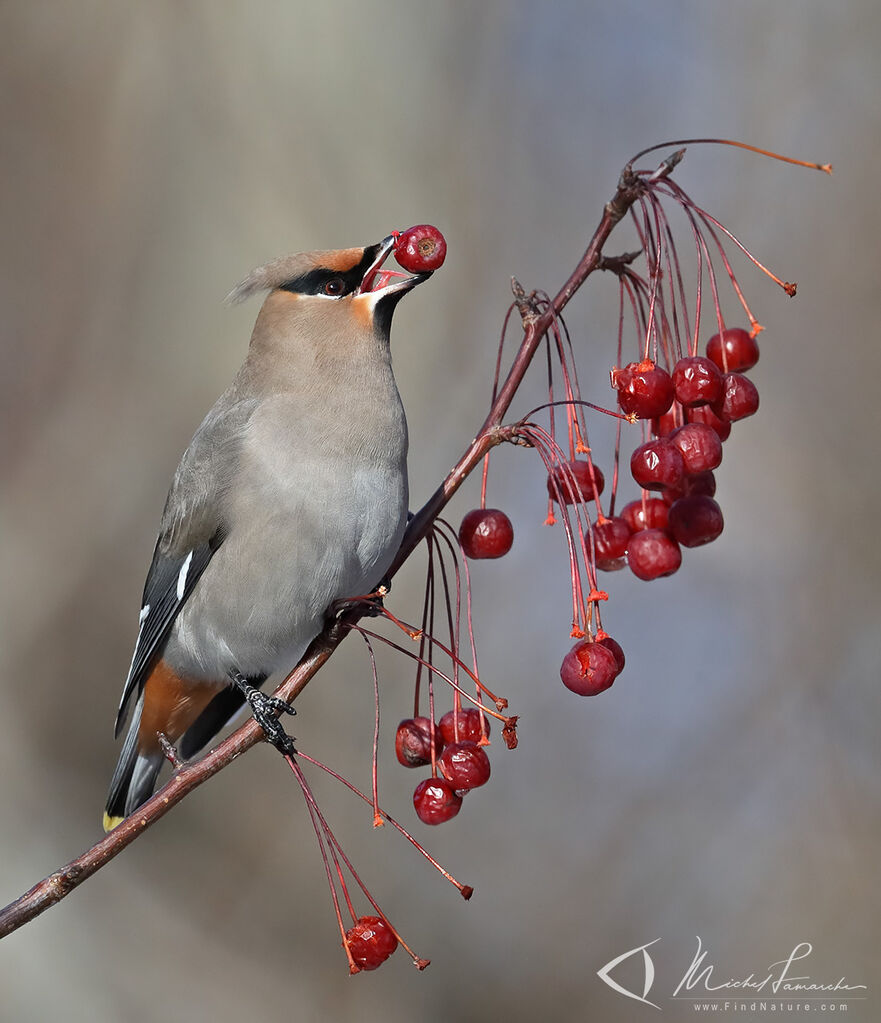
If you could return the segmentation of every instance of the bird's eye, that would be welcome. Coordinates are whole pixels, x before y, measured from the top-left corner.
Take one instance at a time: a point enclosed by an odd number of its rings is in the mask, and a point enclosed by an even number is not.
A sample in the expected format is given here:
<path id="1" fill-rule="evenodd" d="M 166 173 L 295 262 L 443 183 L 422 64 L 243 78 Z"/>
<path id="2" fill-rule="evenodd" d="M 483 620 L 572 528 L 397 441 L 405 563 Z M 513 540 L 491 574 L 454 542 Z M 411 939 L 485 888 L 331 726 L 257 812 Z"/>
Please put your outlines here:
<path id="1" fill-rule="evenodd" d="M 333 278 L 326 283 L 324 289 L 325 293 L 330 296 L 339 296 L 343 294 L 345 290 L 345 282 L 340 278 Z"/>

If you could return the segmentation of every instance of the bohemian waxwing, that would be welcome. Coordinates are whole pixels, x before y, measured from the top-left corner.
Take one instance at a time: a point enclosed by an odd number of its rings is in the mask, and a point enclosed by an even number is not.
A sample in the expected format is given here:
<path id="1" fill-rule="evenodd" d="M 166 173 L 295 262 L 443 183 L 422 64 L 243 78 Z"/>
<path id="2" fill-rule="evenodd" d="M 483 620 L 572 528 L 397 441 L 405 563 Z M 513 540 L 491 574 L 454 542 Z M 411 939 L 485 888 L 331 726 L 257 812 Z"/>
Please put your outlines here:
<path id="1" fill-rule="evenodd" d="M 427 272 L 409 276 L 380 269 L 394 247 L 394 235 L 365 248 L 310 252 L 282 258 L 253 271 L 229 296 L 236 302 L 268 289 L 253 331 L 248 355 L 236 378 L 207 415 L 182 458 L 172 482 L 144 592 L 139 631 L 116 722 L 118 736 L 134 701 L 134 712 L 109 791 L 103 825 L 109 831 L 151 796 L 163 761 L 160 731 L 186 759 L 198 752 L 245 704 L 247 688 L 293 667 L 322 628 L 332 602 L 371 591 L 380 584 L 400 544 L 408 516 L 407 424 L 391 366 L 389 335 L 393 312 L 401 297 L 431 275 Z"/>

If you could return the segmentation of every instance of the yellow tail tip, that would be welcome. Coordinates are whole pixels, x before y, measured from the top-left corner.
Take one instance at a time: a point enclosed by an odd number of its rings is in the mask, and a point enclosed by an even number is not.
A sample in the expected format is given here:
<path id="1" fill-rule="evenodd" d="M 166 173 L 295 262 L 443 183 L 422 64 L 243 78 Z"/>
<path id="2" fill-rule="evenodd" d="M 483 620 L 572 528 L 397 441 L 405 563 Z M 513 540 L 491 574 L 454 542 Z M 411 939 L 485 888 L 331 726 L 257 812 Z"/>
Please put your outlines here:
<path id="1" fill-rule="evenodd" d="M 105 832 L 109 832 L 116 828 L 125 818 L 118 816 L 110 816 L 106 811 L 103 816 L 103 828 Z"/>

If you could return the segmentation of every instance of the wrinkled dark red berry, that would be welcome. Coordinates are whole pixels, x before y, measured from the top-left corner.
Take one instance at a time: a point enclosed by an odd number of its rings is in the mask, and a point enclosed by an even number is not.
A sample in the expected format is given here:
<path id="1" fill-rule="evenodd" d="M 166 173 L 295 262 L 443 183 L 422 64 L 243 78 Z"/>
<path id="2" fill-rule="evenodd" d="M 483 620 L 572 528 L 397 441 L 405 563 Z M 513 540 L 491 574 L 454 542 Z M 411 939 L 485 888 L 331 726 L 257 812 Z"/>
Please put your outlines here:
<path id="1" fill-rule="evenodd" d="M 447 745 L 438 761 L 438 767 L 445 779 L 450 782 L 457 791 L 469 790 L 485 784 L 488 780 L 491 772 L 490 761 L 483 748 L 470 740 Z"/>
<path id="2" fill-rule="evenodd" d="M 710 404 L 720 396 L 722 383 L 720 370 L 711 359 L 700 356 L 688 356 L 679 360 L 674 368 L 673 375 L 674 388 L 676 400 L 686 407 L 692 407 Z"/>
<path id="3" fill-rule="evenodd" d="M 680 566 L 682 558 L 679 546 L 668 534 L 658 529 L 647 529 L 633 534 L 628 547 L 628 564 L 632 572 L 639 578 L 645 581 L 673 574 Z"/>
<path id="4" fill-rule="evenodd" d="M 729 438 L 732 428 L 730 423 L 719 418 L 710 406 L 700 406 L 702 407 L 692 408 L 687 411 L 687 418 L 689 422 L 701 423 L 711 426 L 723 442 Z"/>
<path id="5" fill-rule="evenodd" d="M 597 466 L 583 460 L 573 460 L 554 467 L 547 480 L 547 490 L 552 499 L 559 503 L 574 504 L 582 500 L 586 502 L 594 500 L 594 488 L 597 497 L 602 494 L 604 487 L 604 476 Z"/>
<path id="6" fill-rule="evenodd" d="M 723 532 L 724 522 L 720 507 L 711 497 L 699 495 L 682 497 L 671 505 L 669 515 L 669 531 L 678 543 L 689 548 L 700 546 L 716 539 Z"/>
<path id="7" fill-rule="evenodd" d="M 419 273 L 436 270 L 443 264 L 446 253 L 446 242 L 441 232 L 431 225 L 417 225 L 400 234 L 395 242 L 394 251 L 397 262 L 410 273 Z"/>
<path id="8" fill-rule="evenodd" d="M 445 744 L 464 741 L 479 743 L 482 734 L 481 729 L 481 712 L 474 708 L 461 708 L 458 713 L 458 732 L 456 728 L 456 713 L 452 710 L 446 713 L 441 718 L 438 725 Z M 490 733 L 490 723 L 488 718 L 484 718 L 485 733 L 488 740 Z"/>
<path id="9" fill-rule="evenodd" d="M 402 720 L 397 729 L 395 741 L 395 750 L 398 761 L 405 767 L 418 767 L 431 762 L 431 722 L 426 716 Z M 436 755 L 440 753 L 444 744 L 442 736 L 436 727 L 435 732 L 435 741 Z"/>
<path id="10" fill-rule="evenodd" d="M 759 396 L 757 388 L 750 379 L 738 372 L 730 372 L 723 377 L 723 391 L 721 397 L 712 407 L 712 411 L 722 420 L 730 423 L 755 414 L 759 406 Z"/>
<path id="11" fill-rule="evenodd" d="M 612 385 L 618 392 L 618 402 L 623 412 L 634 415 L 641 419 L 650 419 L 662 416 L 671 406 L 674 396 L 674 388 L 672 379 L 668 373 L 650 360 L 645 360 L 638 363 L 631 363 L 621 369 L 613 369 L 612 374 Z"/>
<path id="12" fill-rule="evenodd" d="M 707 356 L 724 373 L 746 371 L 755 365 L 759 357 L 759 349 L 756 339 L 742 328 L 728 328 L 723 331 L 722 338 L 718 333 L 713 335 L 707 343 Z"/>
<path id="13" fill-rule="evenodd" d="M 714 469 L 721 463 L 723 451 L 721 439 L 711 426 L 701 423 L 687 423 L 671 433 L 668 439 L 682 454 L 685 475 L 693 475 Z"/>
<path id="14" fill-rule="evenodd" d="M 668 506 L 662 498 L 646 498 L 644 502 L 641 498 L 630 502 L 622 508 L 621 515 L 633 533 L 649 529 L 665 529 L 668 521 Z"/>
<path id="15" fill-rule="evenodd" d="M 510 550 L 513 543 L 513 528 L 509 518 L 503 511 L 496 509 L 475 509 L 465 514 L 459 529 L 459 539 L 465 553 L 470 559 L 495 559 L 503 556 Z"/>
<path id="16" fill-rule="evenodd" d="M 618 674 L 617 660 L 613 651 L 600 643 L 583 640 L 575 644 L 564 658 L 561 668 L 561 679 L 566 687 L 577 694 L 586 696 L 595 695 L 609 688 Z"/>
<path id="17" fill-rule="evenodd" d="M 614 571 L 624 567 L 627 545 L 631 531 L 630 527 L 624 519 L 616 516 L 596 523 L 592 527 L 594 542 L 596 568 L 606 571 Z"/>
<path id="18" fill-rule="evenodd" d="M 444 777 L 425 779 L 417 785 L 413 797 L 414 807 L 417 815 L 422 822 L 431 825 L 443 823 L 453 818 L 461 808 L 462 798 Z"/>
<path id="19" fill-rule="evenodd" d="M 612 637 L 605 633 L 597 634 L 596 642 L 602 645 L 611 651 L 616 661 L 618 675 L 622 672 L 625 666 L 626 660 L 624 651 L 620 644 Z"/>
<path id="20" fill-rule="evenodd" d="M 382 918 L 375 916 L 361 916 L 346 933 L 345 938 L 352 959 L 361 970 L 375 970 L 391 956 L 397 947 L 398 941 L 390 927 Z"/>
<path id="21" fill-rule="evenodd" d="M 637 447 L 632 454 L 630 463 L 632 476 L 641 487 L 650 490 L 660 490 L 666 487 L 674 487 L 679 484 L 684 473 L 684 465 L 681 451 L 667 438 L 655 438 Z"/>
<path id="22" fill-rule="evenodd" d="M 682 497 L 699 495 L 713 497 L 716 491 L 716 480 L 712 470 L 691 475 L 686 475 L 679 486 L 675 488 L 669 488 L 662 492 L 663 500 L 669 505 Z"/>

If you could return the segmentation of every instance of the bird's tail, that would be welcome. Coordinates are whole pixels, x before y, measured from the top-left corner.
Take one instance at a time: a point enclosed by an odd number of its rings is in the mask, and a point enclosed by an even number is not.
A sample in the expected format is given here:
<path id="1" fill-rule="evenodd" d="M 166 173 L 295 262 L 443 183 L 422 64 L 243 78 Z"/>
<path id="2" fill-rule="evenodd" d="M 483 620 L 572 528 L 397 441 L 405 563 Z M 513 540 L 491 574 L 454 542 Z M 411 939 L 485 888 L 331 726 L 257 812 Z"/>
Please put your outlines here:
<path id="1" fill-rule="evenodd" d="M 138 750 L 138 736 L 143 706 L 143 695 L 137 704 L 110 786 L 103 821 L 105 831 L 112 830 L 147 800 L 153 793 L 164 758 L 161 749 L 146 751 Z M 177 742 L 178 755 L 185 760 L 194 756 L 239 712 L 246 699 L 239 689 L 230 687 L 222 690 L 211 700 Z M 263 681 L 263 677 L 252 680 L 258 685 Z"/>
<path id="2" fill-rule="evenodd" d="M 108 832 L 112 830 L 152 795 L 164 757 L 161 749 L 144 753 L 137 749 L 138 734 L 143 706 L 143 695 L 137 705 L 115 770 L 112 777 L 103 819 L 104 830 Z"/>

